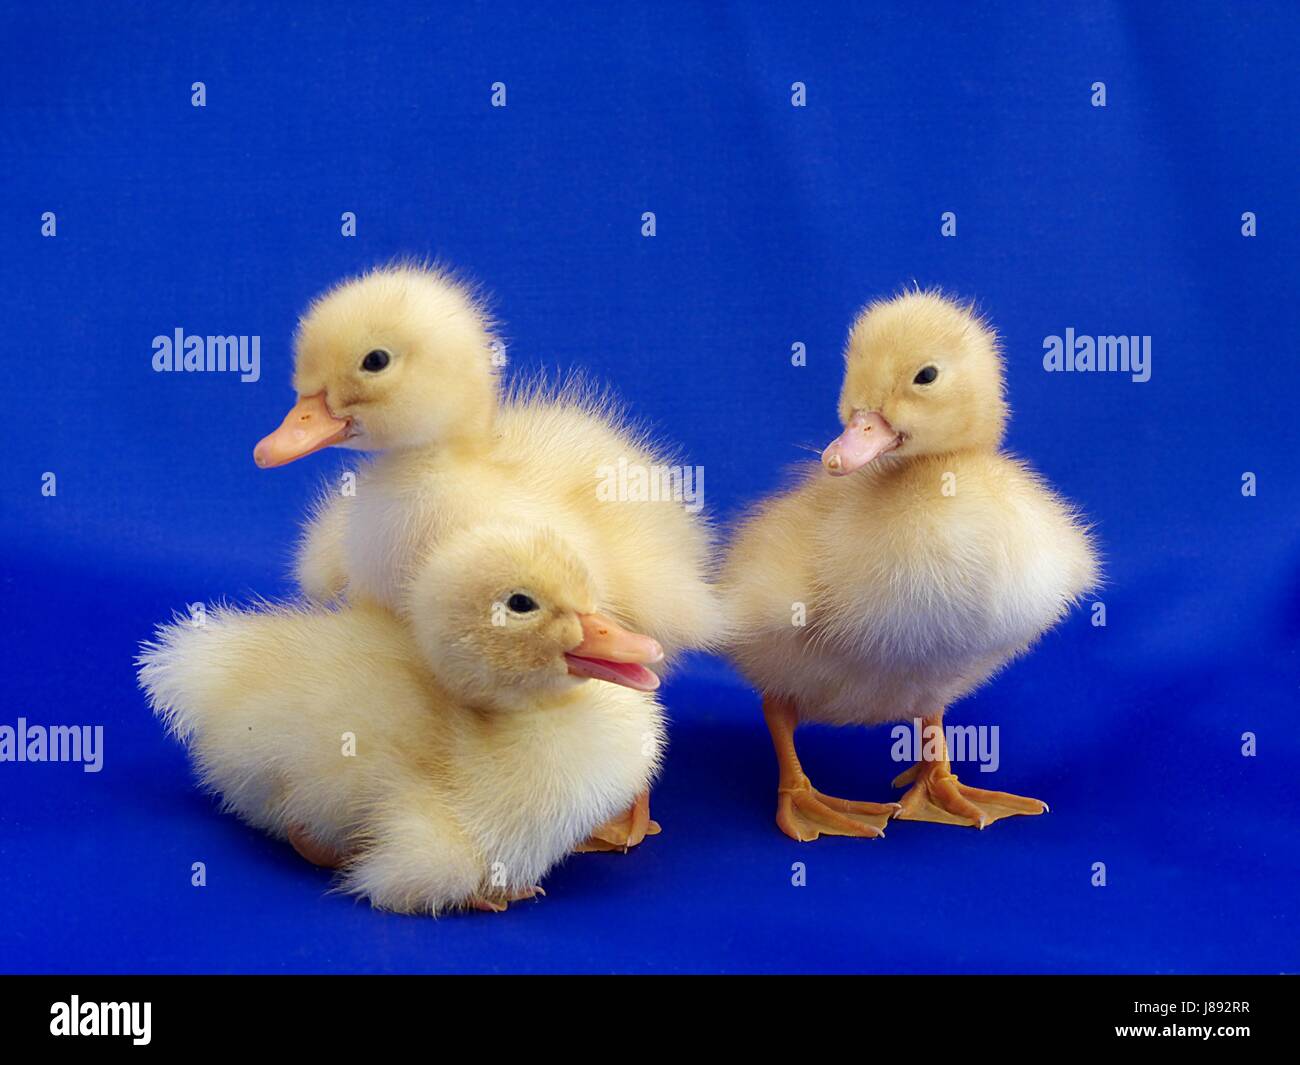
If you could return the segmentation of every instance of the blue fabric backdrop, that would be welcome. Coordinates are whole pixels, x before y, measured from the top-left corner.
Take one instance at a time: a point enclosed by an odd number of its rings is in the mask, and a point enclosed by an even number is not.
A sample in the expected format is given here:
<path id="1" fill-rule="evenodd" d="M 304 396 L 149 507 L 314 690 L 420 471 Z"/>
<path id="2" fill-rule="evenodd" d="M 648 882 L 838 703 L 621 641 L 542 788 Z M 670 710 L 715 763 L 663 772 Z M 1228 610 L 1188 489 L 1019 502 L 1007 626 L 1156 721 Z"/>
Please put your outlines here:
<path id="1" fill-rule="evenodd" d="M 4 263 L 3 666 L 0 721 L 104 725 L 104 768 L 0 763 L 0 969 L 31 971 L 1272 971 L 1300 969 L 1296 916 L 1297 600 L 1297 116 L 1294 4 L 819 5 L 494 3 L 306 7 L 294 4 L 4 5 L 0 69 L 0 262 Z M 1049 799 L 1053 813 L 974 830 L 898 825 L 884 842 L 790 842 L 773 826 L 774 764 L 754 694 L 720 661 L 700 658 L 667 688 L 673 747 L 654 805 L 665 832 L 629 856 L 575 857 L 548 880 L 549 897 L 500 916 L 429 920 L 379 914 L 326 891 L 329 877 L 214 808 L 135 690 L 132 654 L 154 623 L 193 600 L 285 595 L 296 522 L 334 452 L 270 473 L 253 468 L 250 447 L 287 409 L 290 332 L 307 299 L 347 273 L 402 253 L 437 254 L 487 284 L 506 328 L 513 369 L 586 367 L 706 470 L 706 502 L 722 524 L 780 482 L 784 468 L 833 436 L 843 336 L 860 305 L 913 279 L 975 297 L 1005 337 L 1014 414 L 1009 442 L 1093 517 L 1107 556 L 1106 627 L 1079 610 L 1035 651 L 953 712 L 954 719 L 1002 725 L 1000 786 Z M 801 745 L 817 785 L 842 796 L 881 798 L 894 770 L 886 731 L 808 731 Z M 152 337 L 176 330 L 262 337 L 262 378 L 152 372 Z M 1152 337 L 1152 378 L 1043 372 L 1043 340 L 1065 331 Z M 189 886 L 193 861 L 206 862 L 208 886 Z M 506 84 L 507 107 L 491 107 L 492 83 Z M 641 236 L 644 211 L 656 212 L 657 236 Z M 792 83 L 806 83 L 807 106 L 792 107 Z"/>

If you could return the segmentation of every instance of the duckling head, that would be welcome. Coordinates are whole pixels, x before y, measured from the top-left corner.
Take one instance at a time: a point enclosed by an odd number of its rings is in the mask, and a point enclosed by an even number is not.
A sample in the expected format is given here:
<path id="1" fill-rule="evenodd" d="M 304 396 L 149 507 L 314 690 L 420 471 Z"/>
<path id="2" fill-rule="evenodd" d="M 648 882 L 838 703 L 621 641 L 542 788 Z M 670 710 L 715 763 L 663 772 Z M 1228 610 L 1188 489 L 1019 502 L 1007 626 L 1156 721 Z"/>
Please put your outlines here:
<path id="1" fill-rule="evenodd" d="M 628 630 L 596 609 L 597 595 L 591 575 L 579 556 L 551 530 L 491 525 L 462 533 L 440 547 L 424 564 L 411 586 L 406 604 L 414 635 L 433 672 L 446 687 L 471 701 L 506 709 L 538 706 L 570 693 L 585 683 L 606 682 L 648 692 L 658 688 L 659 678 L 648 666 L 663 660 L 663 650 L 654 639 Z"/>
<path id="2" fill-rule="evenodd" d="M 869 305 L 859 316 L 850 333 L 845 356 L 846 370 L 838 409 L 844 432 L 822 452 L 823 465 L 832 475 L 849 475 L 886 455 L 913 456 L 998 447 L 1007 417 L 1002 360 L 996 334 L 968 307 L 937 293 L 917 290 Z"/>
<path id="3" fill-rule="evenodd" d="M 299 323 L 295 339 L 294 387 L 300 397 L 279 428 L 259 442 L 253 454 L 259 467 L 279 466 L 328 446 L 377 451 L 480 441 L 489 433 L 498 398 L 496 374 L 492 364 L 490 322 L 480 302 L 463 284 L 435 269 L 403 264 L 381 268 L 344 282 L 316 299 Z"/>

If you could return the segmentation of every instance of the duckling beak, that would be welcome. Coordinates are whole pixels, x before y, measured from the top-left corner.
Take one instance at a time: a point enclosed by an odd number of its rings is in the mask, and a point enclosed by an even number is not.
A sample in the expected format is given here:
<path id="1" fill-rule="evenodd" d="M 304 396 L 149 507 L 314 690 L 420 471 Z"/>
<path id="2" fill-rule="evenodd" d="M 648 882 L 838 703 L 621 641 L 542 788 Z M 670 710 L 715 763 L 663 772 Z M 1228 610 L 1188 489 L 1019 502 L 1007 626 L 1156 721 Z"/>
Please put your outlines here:
<path id="1" fill-rule="evenodd" d="M 316 451 L 340 442 L 348 437 L 352 420 L 337 418 L 330 412 L 324 396 L 322 392 L 311 396 L 302 397 L 288 413 L 279 427 L 260 441 L 254 449 L 254 461 L 261 468 L 281 466 Z"/>
<path id="2" fill-rule="evenodd" d="M 659 677 L 645 666 L 662 661 L 664 654 L 658 642 L 647 636 L 626 630 L 608 616 L 593 613 L 577 615 L 582 631 L 582 642 L 564 655 L 570 675 L 607 681 L 641 691 L 653 691 L 660 685 Z"/>
<path id="3" fill-rule="evenodd" d="M 869 464 L 881 455 L 898 447 L 902 441 L 902 437 L 879 412 L 855 411 L 843 433 L 828 445 L 822 454 L 822 462 L 827 471 L 834 476 L 847 475 Z"/>

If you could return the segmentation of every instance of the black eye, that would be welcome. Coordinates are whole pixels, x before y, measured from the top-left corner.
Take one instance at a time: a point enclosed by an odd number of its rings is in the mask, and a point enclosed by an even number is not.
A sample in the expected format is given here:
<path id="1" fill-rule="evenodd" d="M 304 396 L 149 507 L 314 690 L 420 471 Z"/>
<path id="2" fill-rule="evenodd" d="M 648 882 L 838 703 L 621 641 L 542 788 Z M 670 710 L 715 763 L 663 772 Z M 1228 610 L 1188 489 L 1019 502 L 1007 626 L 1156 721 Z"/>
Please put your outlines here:
<path id="1" fill-rule="evenodd" d="M 525 594 L 519 593 L 515 593 L 510 596 L 506 604 L 509 610 L 515 613 L 527 613 L 538 609 L 538 605 L 534 599 Z"/>
<path id="2" fill-rule="evenodd" d="M 920 385 L 927 385 L 933 382 L 938 376 L 938 369 L 933 366 L 927 366 L 920 370 L 914 378 L 914 383 Z"/>
<path id="3" fill-rule="evenodd" d="M 369 351 L 361 362 L 361 369 L 367 372 L 376 373 L 387 367 L 390 361 L 390 355 L 387 351 L 380 349 Z"/>

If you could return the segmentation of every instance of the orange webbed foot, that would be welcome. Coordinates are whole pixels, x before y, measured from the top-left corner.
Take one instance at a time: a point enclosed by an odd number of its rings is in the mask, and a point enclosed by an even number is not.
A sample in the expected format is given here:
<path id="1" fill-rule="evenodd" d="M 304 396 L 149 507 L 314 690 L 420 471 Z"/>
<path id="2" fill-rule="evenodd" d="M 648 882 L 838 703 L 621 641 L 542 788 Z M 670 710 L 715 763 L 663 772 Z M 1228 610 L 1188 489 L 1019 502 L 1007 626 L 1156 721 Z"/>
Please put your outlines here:
<path id="1" fill-rule="evenodd" d="M 480 895 L 472 896 L 465 904 L 466 908 L 478 912 L 501 913 L 508 909 L 509 903 L 528 900 L 539 897 L 545 897 L 546 893 L 540 885 L 531 885 L 504 896 L 495 896 L 491 897 Z"/>
<path id="2" fill-rule="evenodd" d="M 588 839 L 574 849 L 576 853 L 611 852 L 627 852 L 630 848 L 638 845 L 648 836 L 658 835 L 662 830 L 660 825 L 649 817 L 649 797 L 648 792 L 638 797 L 629 808 L 596 829 Z"/>
<path id="3" fill-rule="evenodd" d="M 882 838 L 887 822 L 901 810 L 900 804 L 851 801 L 830 796 L 817 791 L 805 777 L 801 783 L 778 789 L 777 824 L 786 835 L 799 842 L 813 841 L 821 835 L 834 835 L 864 838 Z"/>
<path id="4" fill-rule="evenodd" d="M 901 799 L 901 809 L 895 816 L 900 820 L 924 821 L 982 828 L 1004 818 L 1019 815 L 1038 815 L 1048 811 L 1047 804 L 1038 799 L 963 785 L 951 771 L 947 762 L 922 762 L 901 774 L 893 782 L 894 787 L 910 786 Z"/>

